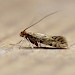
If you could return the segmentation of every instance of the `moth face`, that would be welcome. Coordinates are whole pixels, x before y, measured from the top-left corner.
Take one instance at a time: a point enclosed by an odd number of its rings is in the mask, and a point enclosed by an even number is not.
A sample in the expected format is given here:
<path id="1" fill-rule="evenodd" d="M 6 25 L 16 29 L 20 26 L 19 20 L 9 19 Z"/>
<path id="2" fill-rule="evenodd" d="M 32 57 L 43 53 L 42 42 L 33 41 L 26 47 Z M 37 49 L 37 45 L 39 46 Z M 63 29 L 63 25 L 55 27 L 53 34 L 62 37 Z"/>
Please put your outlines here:
<path id="1" fill-rule="evenodd" d="M 20 34 L 21 37 L 24 37 L 25 35 L 23 30 Z"/>

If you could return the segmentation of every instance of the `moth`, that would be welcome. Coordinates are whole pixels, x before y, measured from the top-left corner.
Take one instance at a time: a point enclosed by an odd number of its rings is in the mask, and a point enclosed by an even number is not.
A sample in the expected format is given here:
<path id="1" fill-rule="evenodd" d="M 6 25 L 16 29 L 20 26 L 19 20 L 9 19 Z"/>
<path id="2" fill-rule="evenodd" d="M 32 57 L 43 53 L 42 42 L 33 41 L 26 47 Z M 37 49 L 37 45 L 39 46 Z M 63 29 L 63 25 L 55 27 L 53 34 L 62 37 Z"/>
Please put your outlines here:
<path id="1" fill-rule="evenodd" d="M 41 45 L 41 43 L 52 47 L 55 48 L 67 48 L 68 46 L 67 42 L 65 37 L 61 36 L 50 36 L 43 34 L 37 33 L 27 32 L 26 30 L 35 25 L 40 22 L 40 21 L 44 19 L 50 15 L 54 14 L 58 11 L 54 12 L 50 14 L 47 15 L 41 19 L 37 22 L 31 25 L 25 29 L 25 30 L 21 31 L 20 36 L 25 38 L 33 44 L 38 47 L 39 47 L 39 42 Z"/>

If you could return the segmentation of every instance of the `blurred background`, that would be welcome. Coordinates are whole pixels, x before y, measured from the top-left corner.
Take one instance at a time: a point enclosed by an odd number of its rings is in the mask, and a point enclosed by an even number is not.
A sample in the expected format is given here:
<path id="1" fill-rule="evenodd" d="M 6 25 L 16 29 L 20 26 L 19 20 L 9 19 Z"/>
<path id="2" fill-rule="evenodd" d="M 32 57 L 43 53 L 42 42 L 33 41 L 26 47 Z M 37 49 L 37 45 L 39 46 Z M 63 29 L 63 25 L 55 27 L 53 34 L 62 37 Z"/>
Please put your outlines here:
<path id="1" fill-rule="evenodd" d="M 75 57 L 74 52 L 75 54 L 74 48 L 75 50 L 74 45 L 72 46 L 70 45 L 74 44 L 75 42 L 75 0 L 0 0 L 0 74 L 3 75 L 39 75 L 64 75 L 75 75 L 74 68 L 75 70 Z M 50 16 L 49 16 L 43 20 L 39 23 L 27 30 L 28 31 L 36 33 L 40 33 L 50 35 L 62 35 L 67 38 L 68 43 L 71 48 L 64 50 L 57 50 L 59 49 L 51 50 L 53 49 L 48 50 L 42 49 L 43 50 L 38 49 L 34 50 L 34 52 L 31 51 L 33 50 L 27 49 L 23 49 L 15 48 L 11 50 L 12 49 L 7 49 L 9 48 L 9 44 L 15 44 L 21 40 L 23 39 L 23 38 L 19 36 L 20 32 L 24 30 L 24 29 L 32 24 L 33 24 L 45 16 L 51 13 L 56 12 L 54 11 L 58 11 L 58 12 Z M 25 40 L 24 46 L 28 45 L 29 42 Z"/>

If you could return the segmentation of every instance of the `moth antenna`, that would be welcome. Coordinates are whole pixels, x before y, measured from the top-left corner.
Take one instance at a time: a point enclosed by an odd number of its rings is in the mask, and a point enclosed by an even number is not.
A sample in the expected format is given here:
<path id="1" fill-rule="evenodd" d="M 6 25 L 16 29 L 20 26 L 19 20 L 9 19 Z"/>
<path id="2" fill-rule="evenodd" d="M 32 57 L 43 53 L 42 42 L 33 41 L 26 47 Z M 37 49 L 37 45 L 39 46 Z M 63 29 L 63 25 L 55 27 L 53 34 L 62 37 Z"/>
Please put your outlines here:
<path id="1" fill-rule="evenodd" d="M 41 19 L 35 23 L 31 25 L 24 30 L 25 31 L 31 27 L 37 24 L 43 20 L 44 19 L 51 15 L 52 15 L 58 12 L 58 11 L 51 13 L 45 16 Z"/>

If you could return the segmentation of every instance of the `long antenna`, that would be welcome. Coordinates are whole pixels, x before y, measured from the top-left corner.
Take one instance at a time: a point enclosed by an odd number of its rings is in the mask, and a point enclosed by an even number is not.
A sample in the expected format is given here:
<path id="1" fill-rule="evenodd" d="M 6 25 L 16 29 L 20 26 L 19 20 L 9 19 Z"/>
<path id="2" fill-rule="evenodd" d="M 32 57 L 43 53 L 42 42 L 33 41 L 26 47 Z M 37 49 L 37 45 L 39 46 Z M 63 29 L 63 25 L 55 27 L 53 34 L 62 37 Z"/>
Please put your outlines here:
<path id="1" fill-rule="evenodd" d="M 35 23 L 26 28 L 24 31 L 33 26 L 37 24 L 44 19 L 49 16 L 54 14 L 58 12 L 58 11 L 51 13 L 45 16 L 41 19 Z"/>

